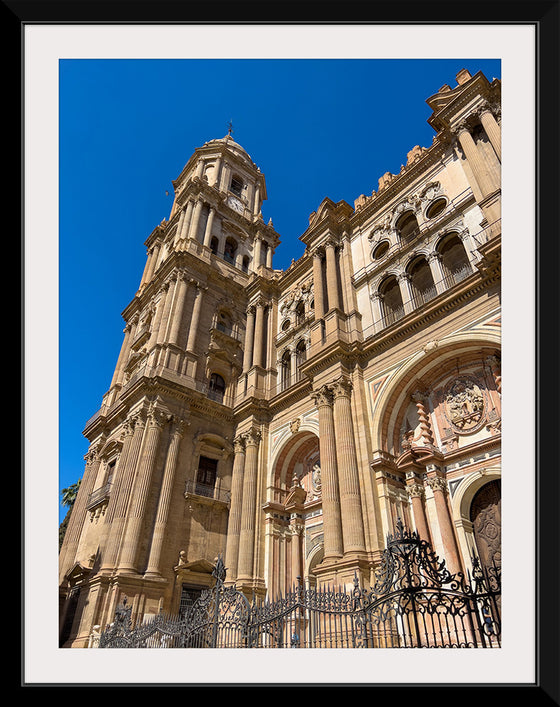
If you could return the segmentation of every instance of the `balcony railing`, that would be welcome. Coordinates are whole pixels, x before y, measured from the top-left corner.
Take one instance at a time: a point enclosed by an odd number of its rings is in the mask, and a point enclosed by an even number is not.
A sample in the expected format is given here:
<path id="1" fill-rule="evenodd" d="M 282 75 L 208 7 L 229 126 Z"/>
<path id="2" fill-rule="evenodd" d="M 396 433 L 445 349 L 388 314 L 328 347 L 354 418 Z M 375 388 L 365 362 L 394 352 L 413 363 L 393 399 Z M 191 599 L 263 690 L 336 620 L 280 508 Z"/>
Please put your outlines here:
<path id="1" fill-rule="evenodd" d="M 225 503 L 229 503 L 231 494 L 230 491 L 221 489 L 219 486 L 207 484 L 191 480 L 186 482 L 185 494 L 195 495 L 200 497 L 213 499 Z"/>
<path id="2" fill-rule="evenodd" d="M 90 510 L 101 503 L 109 498 L 110 494 L 111 484 L 107 483 L 102 487 L 93 491 L 89 496 L 86 505 L 86 510 Z"/>

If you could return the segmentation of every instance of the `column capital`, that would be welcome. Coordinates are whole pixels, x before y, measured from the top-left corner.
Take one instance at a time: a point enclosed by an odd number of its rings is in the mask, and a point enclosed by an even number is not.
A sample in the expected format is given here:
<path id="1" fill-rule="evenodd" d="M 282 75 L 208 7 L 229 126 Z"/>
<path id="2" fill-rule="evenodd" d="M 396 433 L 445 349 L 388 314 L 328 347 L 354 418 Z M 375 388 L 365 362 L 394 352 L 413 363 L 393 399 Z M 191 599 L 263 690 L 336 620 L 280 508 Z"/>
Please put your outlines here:
<path id="1" fill-rule="evenodd" d="M 333 403 L 333 396 L 331 386 L 327 385 L 323 385 L 322 387 L 315 391 L 311 392 L 311 397 L 316 407 L 328 406 L 331 407 Z"/>
<path id="2" fill-rule="evenodd" d="M 320 260 L 322 260 L 324 256 L 324 250 L 323 246 L 317 246 L 312 250 L 311 254 L 312 258 Z"/>
<path id="3" fill-rule="evenodd" d="M 255 427 L 253 427 L 244 434 L 245 447 L 252 446 L 258 446 L 262 438 L 262 433 Z"/>
<path id="4" fill-rule="evenodd" d="M 233 441 L 234 453 L 237 454 L 245 453 L 246 449 L 246 440 L 243 434 L 236 437 Z"/>
<path id="5" fill-rule="evenodd" d="M 425 490 L 423 484 L 417 482 L 413 482 L 406 485 L 406 490 L 410 498 L 421 498 L 425 496 Z"/>
<path id="6" fill-rule="evenodd" d="M 334 399 L 341 397 L 345 397 L 350 398 L 352 392 L 353 386 L 351 380 L 344 376 L 342 376 L 334 381 L 331 385 L 332 394 Z"/>
<path id="7" fill-rule="evenodd" d="M 433 491 L 440 491 L 445 494 L 448 492 L 448 488 L 447 481 L 443 477 L 439 476 L 435 476 L 427 479 L 427 483 Z"/>

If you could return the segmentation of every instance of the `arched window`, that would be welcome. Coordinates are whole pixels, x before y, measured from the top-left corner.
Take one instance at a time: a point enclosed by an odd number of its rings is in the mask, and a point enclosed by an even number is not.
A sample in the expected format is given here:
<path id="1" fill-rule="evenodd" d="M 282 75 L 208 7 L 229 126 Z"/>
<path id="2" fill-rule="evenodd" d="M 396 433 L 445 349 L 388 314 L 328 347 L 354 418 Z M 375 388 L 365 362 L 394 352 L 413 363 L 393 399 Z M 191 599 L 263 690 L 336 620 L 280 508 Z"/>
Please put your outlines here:
<path id="1" fill-rule="evenodd" d="M 291 354 L 290 350 L 286 350 L 282 356 L 280 362 L 280 380 L 281 390 L 285 390 L 290 385 L 291 375 Z"/>
<path id="2" fill-rule="evenodd" d="M 430 267 L 427 261 L 424 257 L 418 257 L 410 263 L 407 269 L 409 275 L 413 298 L 415 307 L 419 307 L 427 302 L 437 295 L 437 291 L 433 279 Z"/>
<path id="3" fill-rule="evenodd" d="M 400 288 L 397 280 L 395 276 L 390 276 L 381 283 L 379 289 L 379 293 L 381 297 L 381 307 L 384 325 L 388 326 L 404 316 L 404 308 Z"/>
<path id="4" fill-rule="evenodd" d="M 407 211 L 397 220 L 396 229 L 400 239 L 405 243 L 411 242 L 418 234 L 418 223 L 415 215 L 411 211 Z"/>
<path id="5" fill-rule="evenodd" d="M 222 403 L 224 398 L 225 390 L 225 381 L 222 376 L 216 373 L 212 373 L 210 377 L 208 389 L 208 397 L 214 401 Z"/>
<path id="6" fill-rule="evenodd" d="M 305 305 L 303 301 L 300 301 L 297 305 L 295 309 L 296 321 L 296 325 L 297 325 L 303 322 L 305 318 Z"/>
<path id="7" fill-rule="evenodd" d="M 440 255 L 443 269 L 450 286 L 459 282 L 471 274 L 472 270 L 465 248 L 462 241 L 457 234 L 451 234 L 440 241 L 437 248 Z"/>
<path id="8" fill-rule="evenodd" d="M 225 242 L 224 251 L 224 259 L 228 262 L 233 265 L 235 264 L 235 258 L 238 246 L 237 242 L 233 237 L 228 237 Z"/>
<path id="9" fill-rule="evenodd" d="M 305 340 L 301 339 L 298 343 L 296 347 L 296 372 L 299 380 L 300 376 L 300 368 L 302 364 L 306 361 L 307 353 L 307 349 Z"/>

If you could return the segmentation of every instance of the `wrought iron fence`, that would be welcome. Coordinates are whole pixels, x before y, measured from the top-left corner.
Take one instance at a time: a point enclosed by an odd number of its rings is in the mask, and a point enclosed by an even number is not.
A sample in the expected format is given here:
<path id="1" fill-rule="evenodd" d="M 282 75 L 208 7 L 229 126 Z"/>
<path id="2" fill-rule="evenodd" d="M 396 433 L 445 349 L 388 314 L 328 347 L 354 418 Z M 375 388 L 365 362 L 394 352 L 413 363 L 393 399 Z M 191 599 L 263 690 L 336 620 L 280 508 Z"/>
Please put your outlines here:
<path id="1" fill-rule="evenodd" d="M 473 571 L 466 577 L 461 573 L 451 575 L 429 545 L 414 532 L 407 531 L 399 520 L 395 535 L 390 535 L 372 587 L 363 589 L 355 577 L 353 591 L 297 586 L 278 600 L 249 600 L 233 586 L 225 586 L 225 568 L 220 558 L 213 570 L 215 586 L 204 591 L 183 616 L 158 615 L 132 628 L 131 611 L 125 601 L 117 609 L 114 621 L 100 636 L 100 648 L 460 648 L 491 648 L 500 646 L 501 626 L 500 614 L 501 574 L 499 567 L 483 568 L 475 555 L 472 559 Z"/>

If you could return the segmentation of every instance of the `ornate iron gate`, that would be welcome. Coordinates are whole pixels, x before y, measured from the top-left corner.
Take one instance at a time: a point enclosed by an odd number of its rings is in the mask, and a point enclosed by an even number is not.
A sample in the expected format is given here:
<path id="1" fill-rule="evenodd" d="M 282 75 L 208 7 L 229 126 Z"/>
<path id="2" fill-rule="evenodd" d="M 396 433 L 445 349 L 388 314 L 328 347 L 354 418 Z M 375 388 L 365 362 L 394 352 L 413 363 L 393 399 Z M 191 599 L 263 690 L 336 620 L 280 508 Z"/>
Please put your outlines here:
<path id="1" fill-rule="evenodd" d="M 158 616 L 133 628 L 131 624 L 131 609 L 125 602 L 117 609 L 114 622 L 100 637 L 99 647 L 134 648 L 338 648 L 499 647 L 501 631 L 500 616 L 501 575 L 499 567 L 483 568 L 476 557 L 472 557 L 473 573 L 467 579 L 460 573 L 451 575 L 429 545 L 414 532 L 407 531 L 399 520 L 395 534 L 387 537 L 387 547 L 371 588 L 361 588 L 355 577 L 353 591 L 296 587 L 278 600 L 250 601 L 234 587 L 225 585 L 225 567 L 219 557 L 213 572 L 215 586 L 203 592 L 183 616 Z"/>

